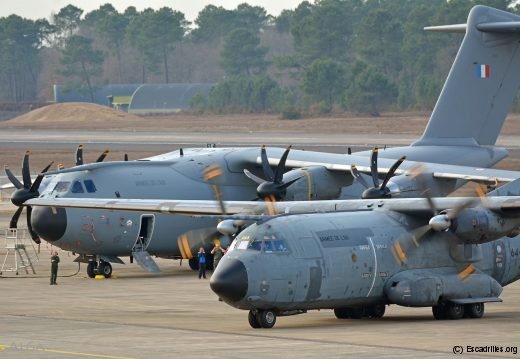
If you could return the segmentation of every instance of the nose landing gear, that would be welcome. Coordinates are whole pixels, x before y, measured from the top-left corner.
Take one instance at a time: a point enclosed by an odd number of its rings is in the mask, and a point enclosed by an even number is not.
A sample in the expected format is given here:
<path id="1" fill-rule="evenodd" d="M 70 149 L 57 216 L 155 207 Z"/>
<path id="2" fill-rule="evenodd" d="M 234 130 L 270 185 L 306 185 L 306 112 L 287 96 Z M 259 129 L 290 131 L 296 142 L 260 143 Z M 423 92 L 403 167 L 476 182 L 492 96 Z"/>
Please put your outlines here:
<path id="1" fill-rule="evenodd" d="M 87 268 L 87 274 L 89 278 L 95 278 L 96 275 L 102 275 L 106 278 L 110 278 L 112 274 L 112 267 L 110 263 L 105 261 L 101 260 L 98 262 L 94 260 L 90 260 L 88 263 Z"/>

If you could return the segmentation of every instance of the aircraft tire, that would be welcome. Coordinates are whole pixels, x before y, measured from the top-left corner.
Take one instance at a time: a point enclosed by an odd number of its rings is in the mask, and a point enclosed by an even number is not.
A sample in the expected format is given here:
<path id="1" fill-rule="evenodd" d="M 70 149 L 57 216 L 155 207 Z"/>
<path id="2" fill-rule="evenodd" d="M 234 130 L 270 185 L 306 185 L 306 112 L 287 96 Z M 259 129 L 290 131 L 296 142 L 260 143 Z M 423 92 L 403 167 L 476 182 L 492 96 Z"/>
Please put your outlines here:
<path id="1" fill-rule="evenodd" d="M 375 318 L 375 319 L 383 317 L 385 313 L 385 309 L 386 309 L 384 304 L 375 304 L 377 305 L 372 305 L 367 307 L 366 309 L 366 313 L 369 318 Z"/>
<path id="2" fill-rule="evenodd" d="M 105 262 L 101 261 L 99 266 L 98 273 L 102 275 L 106 278 L 110 278 L 112 274 L 112 267 L 110 263 L 109 262 Z"/>
<path id="3" fill-rule="evenodd" d="M 351 307 L 353 308 L 349 308 L 350 314 L 350 318 L 355 319 L 362 319 L 365 313 L 364 307 Z"/>
<path id="4" fill-rule="evenodd" d="M 192 258 L 188 260 L 188 263 L 191 269 L 195 271 L 198 271 L 199 267 L 198 259 L 196 258 Z"/>
<path id="5" fill-rule="evenodd" d="M 460 304 L 454 303 L 447 303 L 444 308 L 446 317 L 447 319 L 456 320 L 460 319 L 463 317 L 464 313 L 464 306 Z"/>
<path id="6" fill-rule="evenodd" d="M 270 310 L 262 310 L 257 313 L 257 318 L 259 323 L 262 328 L 271 328 L 275 325 L 276 321 L 276 315 L 274 311 Z"/>
<path id="7" fill-rule="evenodd" d="M 94 261 L 89 261 L 87 265 L 87 274 L 89 278 L 95 278 L 96 273 L 97 263 Z"/>
<path id="8" fill-rule="evenodd" d="M 464 317 L 471 318 L 480 318 L 483 316 L 484 312 L 484 303 L 470 303 L 472 304 L 468 304 L 464 305 Z"/>
<path id="9" fill-rule="evenodd" d="M 434 318 L 438 320 L 442 320 L 446 319 L 446 315 L 445 306 L 443 305 L 434 305 L 436 306 L 432 306 L 432 311 Z"/>
<path id="10" fill-rule="evenodd" d="M 350 308 L 335 308 L 334 311 L 336 318 L 341 319 L 349 319 L 350 317 Z"/>
<path id="11" fill-rule="evenodd" d="M 251 310 L 250 310 L 248 314 L 248 320 L 251 327 L 255 329 L 261 328 L 261 326 L 258 320 L 257 313 Z"/>

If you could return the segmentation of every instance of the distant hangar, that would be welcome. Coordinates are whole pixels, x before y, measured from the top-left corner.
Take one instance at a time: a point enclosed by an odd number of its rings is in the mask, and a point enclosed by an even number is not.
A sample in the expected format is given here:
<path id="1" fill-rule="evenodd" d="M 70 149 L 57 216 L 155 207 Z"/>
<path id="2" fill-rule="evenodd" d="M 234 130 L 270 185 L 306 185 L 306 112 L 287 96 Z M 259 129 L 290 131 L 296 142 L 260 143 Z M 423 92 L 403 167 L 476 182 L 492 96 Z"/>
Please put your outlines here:
<path id="1" fill-rule="evenodd" d="M 190 102 L 193 97 L 200 93 L 207 97 L 211 89 L 216 84 L 212 83 L 175 83 L 173 84 L 134 84 L 108 85 L 96 88 L 94 95 L 94 101 L 96 104 L 108 106 L 136 114 L 147 114 L 170 113 L 190 109 Z M 54 85 L 54 99 L 56 103 L 71 102 L 90 102 L 90 94 L 73 90 L 68 90 L 62 85 Z"/>

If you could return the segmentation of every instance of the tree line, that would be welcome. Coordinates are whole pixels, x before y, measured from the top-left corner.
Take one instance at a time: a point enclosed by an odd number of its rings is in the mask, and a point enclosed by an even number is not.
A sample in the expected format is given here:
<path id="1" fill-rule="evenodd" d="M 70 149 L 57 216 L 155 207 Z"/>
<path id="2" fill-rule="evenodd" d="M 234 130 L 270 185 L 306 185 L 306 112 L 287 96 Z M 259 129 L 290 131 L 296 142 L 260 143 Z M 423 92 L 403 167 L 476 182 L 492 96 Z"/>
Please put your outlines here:
<path id="1" fill-rule="evenodd" d="M 423 26 L 461 23 L 465 22 L 469 11 L 477 2 L 472 0 L 317 0 L 313 2 L 303 1 L 295 10 L 285 10 L 277 17 L 269 15 L 264 8 L 244 3 L 231 10 L 209 5 L 200 11 L 193 23 L 188 22 L 183 13 L 167 7 L 138 11 L 132 6 L 120 13 L 109 2 L 88 13 L 73 5 L 68 5 L 48 19 L 29 20 L 16 15 L 0 18 L 0 101 L 9 102 L 37 101 L 48 97 L 53 82 L 92 95 L 96 87 L 107 84 L 191 82 L 210 82 L 216 84 L 208 96 L 201 94 L 192 99 L 192 108 L 199 112 L 281 112 L 286 118 L 295 118 L 304 113 L 323 113 L 347 111 L 369 113 L 376 116 L 383 110 L 432 109 L 461 40 L 461 34 L 429 34 L 422 31 Z M 518 13 L 519 7 L 511 0 L 485 0 L 478 3 Z"/>

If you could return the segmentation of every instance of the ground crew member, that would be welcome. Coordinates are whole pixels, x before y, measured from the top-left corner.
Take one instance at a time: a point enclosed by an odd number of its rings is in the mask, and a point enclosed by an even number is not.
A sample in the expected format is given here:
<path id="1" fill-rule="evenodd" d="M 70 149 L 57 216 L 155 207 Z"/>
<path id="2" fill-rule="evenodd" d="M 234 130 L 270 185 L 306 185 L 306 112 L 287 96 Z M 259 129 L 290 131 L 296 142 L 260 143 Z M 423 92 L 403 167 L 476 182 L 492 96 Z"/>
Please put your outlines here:
<path id="1" fill-rule="evenodd" d="M 221 246 L 220 243 L 217 242 L 214 248 L 212 249 L 211 254 L 213 254 L 213 270 L 215 270 L 216 269 L 219 262 L 226 252 Z"/>
<path id="2" fill-rule="evenodd" d="M 206 261 L 205 252 L 203 247 L 200 247 L 198 254 L 199 266 L 199 274 L 198 276 L 200 280 L 203 276 L 203 278 L 206 279 L 206 273 L 205 275 L 206 267 Z"/>
<path id="3" fill-rule="evenodd" d="M 58 268 L 58 264 L 60 261 L 60 259 L 57 251 L 56 251 L 52 253 L 51 260 L 51 272 L 50 285 L 55 285 L 57 284 L 56 280 L 57 278 Z"/>

